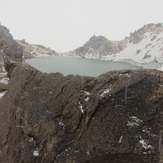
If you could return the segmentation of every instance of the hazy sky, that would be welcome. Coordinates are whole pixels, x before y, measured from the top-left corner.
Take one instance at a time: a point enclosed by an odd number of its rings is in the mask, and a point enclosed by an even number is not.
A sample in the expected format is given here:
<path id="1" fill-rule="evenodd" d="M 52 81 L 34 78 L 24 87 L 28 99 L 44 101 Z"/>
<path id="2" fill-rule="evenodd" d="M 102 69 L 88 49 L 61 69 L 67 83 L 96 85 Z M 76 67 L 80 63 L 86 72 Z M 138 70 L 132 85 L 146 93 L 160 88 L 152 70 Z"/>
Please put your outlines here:
<path id="1" fill-rule="evenodd" d="M 120 40 L 129 35 L 129 33 L 140 28 L 145 24 L 152 23 L 163 23 L 163 0 L 0 0 L 0 20 L 1 24 L 7 26 L 15 39 L 24 39 L 30 43 L 39 44 L 49 47 L 59 52 L 69 51 L 81 46 L 93 35 L 102 35 L 106 37 L 110 40 Z"/>

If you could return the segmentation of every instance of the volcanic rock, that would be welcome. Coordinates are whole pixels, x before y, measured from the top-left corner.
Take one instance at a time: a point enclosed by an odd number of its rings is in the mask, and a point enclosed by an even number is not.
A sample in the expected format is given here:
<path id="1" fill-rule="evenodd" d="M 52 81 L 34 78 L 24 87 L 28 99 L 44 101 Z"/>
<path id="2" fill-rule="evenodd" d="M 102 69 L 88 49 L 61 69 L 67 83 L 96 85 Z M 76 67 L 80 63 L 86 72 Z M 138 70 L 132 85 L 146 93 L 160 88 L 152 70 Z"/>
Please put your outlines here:
<path id="1" fill-rule="evenodd" d="M 90 77 L 75 76 L 71 75 L 65 76 L 59 73 L 45 74 L 27 65 L 23 64 L 17 66 L 13 69 L 9 84 L 8 92 L 3 97 L 0 101 L 0 162 L 13 163 L 92 163 L 131 163 L 139 163 L 143 162 L 152 163 L 157 163 L 162 157 L 163 149 L 162 145 L 163 127 L 163 72 L 153 70 L 115 71 L 104 74 L 96 78 Z"/>

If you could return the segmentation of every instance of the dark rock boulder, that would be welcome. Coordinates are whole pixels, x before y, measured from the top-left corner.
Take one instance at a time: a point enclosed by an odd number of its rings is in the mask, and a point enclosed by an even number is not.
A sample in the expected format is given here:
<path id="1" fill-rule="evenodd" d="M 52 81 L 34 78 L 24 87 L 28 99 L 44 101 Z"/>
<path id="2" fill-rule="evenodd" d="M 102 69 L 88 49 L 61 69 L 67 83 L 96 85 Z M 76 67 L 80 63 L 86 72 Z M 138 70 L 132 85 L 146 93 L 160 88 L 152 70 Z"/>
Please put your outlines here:
<path id="1" fill-rule="evenodd" d="M 157 163 L 162 156 L 162 144 L 161 140 L 163 135 L 163 73 L 159 71 L 153 70 L 117 71 L 107 73 L 96 78 L 76 76 L 70 75 L 65 77 L 60 73 L 50 74 L 42 73 L 27 65 L 20 65 L 15 67 L 10 78 L 8 91 L 0 101 L 0 162 L 15 163 L 93 163 L 124 163 L 142 163 L 140 162 Z"/>

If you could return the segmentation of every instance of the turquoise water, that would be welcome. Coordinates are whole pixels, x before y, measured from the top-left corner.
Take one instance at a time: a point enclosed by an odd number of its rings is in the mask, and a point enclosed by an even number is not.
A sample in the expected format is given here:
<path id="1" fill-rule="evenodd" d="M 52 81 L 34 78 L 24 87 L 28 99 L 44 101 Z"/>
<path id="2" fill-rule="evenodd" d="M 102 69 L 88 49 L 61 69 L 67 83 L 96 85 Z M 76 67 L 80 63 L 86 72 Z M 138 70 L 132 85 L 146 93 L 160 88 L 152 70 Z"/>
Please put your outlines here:
<path id="1" fill-rule="evenodd" d="M 51 57 L 39 58 L 27 59 L 26 62 L 27 63 L 32 66 L 43 72 L 52 73 L 59 72 L 65 75 L 73 74 L 76 75 L 76 74 L 84 76 L 89 76 L 96 77 L 100 75 L 109 71 L 116 70 L 134 69 L 138 69 L 141 67 L 136 66 L 126 63 L 119 62 L 105 61 L 91 59 L 87 59 L 71 57 L 62 57 L 58 56 L 56 57 Z"/>

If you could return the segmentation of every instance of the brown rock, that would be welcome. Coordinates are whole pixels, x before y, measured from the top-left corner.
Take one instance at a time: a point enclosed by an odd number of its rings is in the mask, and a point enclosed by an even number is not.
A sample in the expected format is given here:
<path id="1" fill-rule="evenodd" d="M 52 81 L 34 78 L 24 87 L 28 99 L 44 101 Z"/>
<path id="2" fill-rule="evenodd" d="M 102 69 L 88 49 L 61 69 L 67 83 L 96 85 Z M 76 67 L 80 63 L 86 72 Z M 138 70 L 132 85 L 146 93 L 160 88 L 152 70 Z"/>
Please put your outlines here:
<path id="1" fill-rule="evenodd" d="M 139 163 L 143 162 L 154 163 L 158 162 L 159 158 L 159 154 L 162 146 L 161 140 L 163 127 L 163 92 L 161 86 L 163 81 L 162 77 L 163 72 L 152 70 L 120 71 L 109 72 L 96 78 L 76 76 L 70 75 L 65 77 L 60 73 L 50 74 L 42 73 L 31 67 L 26 65 L 19 65 L 13 70 L 9 84 L 9 89 L 0 102 L 0 148 L 1 150 L 0 157 L 4 162 L 11 163 L 23 162 L 27 163 L 103 163 L 113 162 L 120 163 Z"/>

